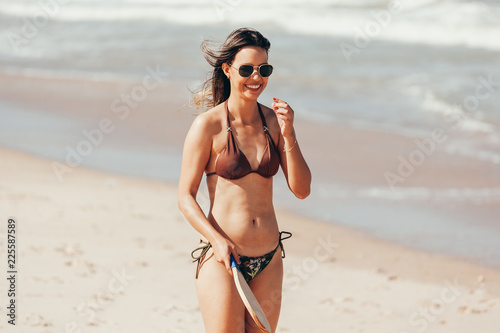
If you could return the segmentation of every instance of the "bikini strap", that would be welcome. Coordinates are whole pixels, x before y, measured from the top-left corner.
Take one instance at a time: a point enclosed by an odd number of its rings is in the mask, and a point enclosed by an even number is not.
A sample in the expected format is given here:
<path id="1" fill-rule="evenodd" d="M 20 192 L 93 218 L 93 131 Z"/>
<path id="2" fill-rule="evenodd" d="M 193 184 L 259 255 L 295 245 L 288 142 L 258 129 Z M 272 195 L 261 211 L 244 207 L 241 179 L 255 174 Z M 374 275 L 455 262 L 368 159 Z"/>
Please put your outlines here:
<path id="1" fill-rule="evenodd" d="M 292 237 L 292 233 L 285 231 L 281 231 L 279 237 L 279 242 L 278 247 L 281 247 L 282 254 L 282 258 L 285 258 L 286 254 L 285 253 L 284 247 L 282 243 L 282 241 L 288 239 Z M 282 235 L 286 234 L 285 235 L 285 236 Z"/>
<path id="2" fill-rule="evenodd" d="M 227 121 L 226 126 L 227 124 L 227 132 L 231 131 L 232 132 L 229 116 L 228 100 L 225 101 L 226 107 L 226 111 Z"/>
<path id="3" fill-rule="evenodd" d="M 269 132 L 265 118 L 261 109 L 261 107 L 259 103 L 257 103 L 258 107 L 258 109 L 263 125 L 264 133 L 265 131 L 268 135 L 269 133 Z"/>
<path id="4" fill-rule="evenodd" d="M 200 246 L 191 252 L 191 257 L 193 258 L 193 262 L 197 262 L 196 273 L 196 278 L 198 278 L 200 267 L 200 263 L 203 258 L 207 253 L 211 247 L 211 244 L 200 239 L 200 244 L 204 245 Z M 198 251 L 201 251 L 199 255 L 197 255 L 194 253 Z"/>
<path id="5" fill-rule="evenodd" d="M 259 103 L 257 103 L 258 107 L 258 109 L 263 125 L 264 132 L 268 133 L 269 135 L 269 129 L 268 131 L 267 123 L 264 116 Z M 227 124 L 227 129 L 228 133 L 230 130 L 232 133 L 232 130 L 230 122 L 229 115 L 228 100 L 225 101 L 226 106 Z"/>
<path id="6" fill-rule="evenodd" d="M 234 138 L 231 126 L 229 115 L 228 100 L 226 100 L 226 104 L 227 122 L 227 145 L 226 145 L 228 153 L 235 154 L 237 154 L 239 150 L 236 143 L 235 138 Z"/>
<path id="7" fill-rule="evenodd" d="M 257 103 L 259 112 L 263 125 L 264 133 L 266 133 L 268 138 L 268 141 L 270 141 L 275 150 L 278 151 L 277 145 L 276 144 L 273 139 L 269 130 L 266 122 L 265 117 L 261 109 L 261 107 L 259 103 Z M 279 157 L 279 154 L 278 155 Z"/>

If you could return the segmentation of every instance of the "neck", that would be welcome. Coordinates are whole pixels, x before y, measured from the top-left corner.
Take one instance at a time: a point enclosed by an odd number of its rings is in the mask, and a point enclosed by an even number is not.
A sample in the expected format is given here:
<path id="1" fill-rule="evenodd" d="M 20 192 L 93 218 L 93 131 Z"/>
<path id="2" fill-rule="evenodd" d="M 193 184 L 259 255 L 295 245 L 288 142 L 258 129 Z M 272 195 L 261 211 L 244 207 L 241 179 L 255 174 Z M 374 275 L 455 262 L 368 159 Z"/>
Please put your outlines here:
<path id="1" fill-rule="evenodd" d="M 227 101 L 229 110 L 234 119 L 244 125 L 251 124 L 255 122 L 258 117 L 259 119 L 258 111 L 257 100 L 246 100 L 236 97 L 230 96 Z"/>

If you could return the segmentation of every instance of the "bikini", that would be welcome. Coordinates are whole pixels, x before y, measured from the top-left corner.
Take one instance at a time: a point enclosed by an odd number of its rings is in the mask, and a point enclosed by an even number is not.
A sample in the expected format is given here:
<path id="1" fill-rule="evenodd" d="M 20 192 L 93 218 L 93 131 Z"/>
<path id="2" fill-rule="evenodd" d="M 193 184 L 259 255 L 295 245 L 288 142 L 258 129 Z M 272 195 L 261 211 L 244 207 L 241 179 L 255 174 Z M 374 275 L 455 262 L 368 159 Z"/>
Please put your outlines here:
<path id="1" fill-rule="evenodd" d="M 260 104 L 258 104 L 258 109 L 263 125 L 263 129 L 267 139 L 267 143 L 262 157 L 257 170 L 253 170 L 248 160 L 243 152 L 238 147 L 232 132 L 229 116 L 228 104 L 226 100 L 227 124 L 227 142 L 226 146 L 218 156 L 215 163 L 215 172 L 208 173 L 206 177 L 217 175 L 232 180 L 241 178 L 251 173 L 257 173 L 263 177 L 268 178 L 273 176 L 279 171 L 280 159 L 279 151 L 272 138 L 269 132 L 266 121 L 261 109 Z"/>
<path id="2" fill-rule="evenodd" d="M 261 256 L 256 257 L 252 257 L 239 255 L 240 261 L 239 267 L 246 281 L 248 282 L 257 276 L 261 272 L 262 272 L 271 261 L 278 248 L 281 247 L 282 258 L 285 258 L 285 253 L 282 241 L 291 237 L 292 235 L 290 232 L 282 231 L 279 235 L 278 245 L 270 252 Z M 196 278 L 198 278 L 201 263 L 208 251 L 212 247 L 211 243 L 200 240 L 201 246 L 192 251 L 191 255 L 193 259 L 193 262 L 197 262 L 196 273 Z M 201 251 L 197 256 L 196 251 Z"/>
<path id="3" fill-rule="evenodd" d="M 267 139 L 267 143 L 262 157 L 257 170 L 252 170 L 250 163 L 244 154 L 238 147 L 232 132 L 229 116 L 228 101 L 225 102 L 227 117 L 227 142 L 226 146 L 218 156 L 215 163 L 215 171 L 207 174 L 207 177 L 217 175 L 223 178 L 232 180 L 241 178 L 251 173 L 257 173 L 263 177 L 268 178 L 274 176 L 279 169 L 280 161 L 279 151 L 272 138 L 269 132 L 266 121 L 261 109 L 260 104 L 257 103 L 259 112 L 263 125 L 263 129 Z M 285 258 L 285 252 L 283 246 L 282 241 L 291 237 L 291 233 L 284 231 L 279 234 L 278 244 L 275 249 L 268 253 L 257 257 L 239 256 L 241 264 L 238 265 L 247 282 L 256 277 L 271 261 L 278 248 L 281 247 L 282 254 L 282 258 Z M 191 254 L 193 262 L 197 262 L 196 279 L 198 276 L 201 262 L 208 251 L 211 247 L 211 243 L 200 240 L 203 245 L 194 250 Z M 198 251 L 201 251 L 199 255 L 194 254 Z"/>

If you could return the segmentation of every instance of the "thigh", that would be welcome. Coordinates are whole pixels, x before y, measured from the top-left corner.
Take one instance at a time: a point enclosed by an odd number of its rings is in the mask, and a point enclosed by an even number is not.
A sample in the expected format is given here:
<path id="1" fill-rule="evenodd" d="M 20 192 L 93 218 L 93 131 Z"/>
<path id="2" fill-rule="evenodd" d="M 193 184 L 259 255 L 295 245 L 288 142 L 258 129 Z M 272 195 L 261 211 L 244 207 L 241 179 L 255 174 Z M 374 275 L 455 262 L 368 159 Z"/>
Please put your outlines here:
<path id="1" fill-rule="evenodd" d="M 281 251 L 276 251 L 276 252 L 272 260 L 266 268 L 256 277 L 249 282 L 249 285 L 260 304 L 272 328 L 272 332 L 276 331 L 281 308 L 282 287 L 283 275 L 283 261 L 281 255 Z M 247 333 L 254 333 L 261 332 L 247 312 Z"/>
<path id="2" fill-rule="evenodd" d="M 222 264 L 218 263 L 212 255 L 211 249 L 202 263 L 196 283 L 197 292 L 206 333 L 245 333 L 245 308 L 236 288 L 233 278 L 228 272 Z"/>

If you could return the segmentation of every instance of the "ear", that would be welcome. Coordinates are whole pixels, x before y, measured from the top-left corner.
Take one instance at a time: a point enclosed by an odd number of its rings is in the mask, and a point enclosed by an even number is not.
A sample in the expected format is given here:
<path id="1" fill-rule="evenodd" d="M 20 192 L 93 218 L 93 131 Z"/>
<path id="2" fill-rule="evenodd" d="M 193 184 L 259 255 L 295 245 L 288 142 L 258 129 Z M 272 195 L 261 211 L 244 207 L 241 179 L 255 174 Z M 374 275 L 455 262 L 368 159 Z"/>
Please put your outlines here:
<path id="1" fill-rule="evenodd" d="M 230 67 L 227 63 L 223 63 L 222 65 L 222 69 L 224 73 L 227 77 L 229 80 L 230 78 L 230 72 L 229 74 Z"/>

